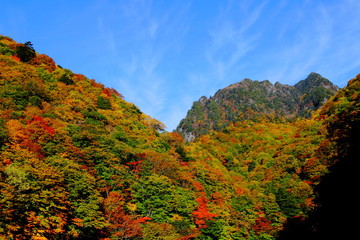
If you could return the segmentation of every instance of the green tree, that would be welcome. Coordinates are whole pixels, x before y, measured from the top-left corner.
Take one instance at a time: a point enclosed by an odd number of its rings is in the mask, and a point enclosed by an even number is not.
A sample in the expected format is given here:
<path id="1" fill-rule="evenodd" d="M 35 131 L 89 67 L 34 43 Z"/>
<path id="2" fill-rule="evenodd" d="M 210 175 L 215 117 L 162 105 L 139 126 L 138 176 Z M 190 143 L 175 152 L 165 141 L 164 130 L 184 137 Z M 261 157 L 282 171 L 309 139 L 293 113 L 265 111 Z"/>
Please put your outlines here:
<path id="1" fill-rule="evenodd" d="M 17 56 L 19 57 L 22 62 L 28 62 L 35 58 L 36 54 L 36 53 L 31 42 L 29 41 L 24 44 L 19 45 L 16 49 Z"/>
<path id="2" fill-rule="evenodd" d="M 6 167 L 3 173 L 2 183 L 0 187 L 1 196 L 0 201 L 2 212 L 0 220 L 4 226 L 3 230 L 8 236 L 12 235 L 17 239 L 30 239 L 36 236 L 50 238 L 65 236 L 67 228 L 66 224 L 69 219 L 70 202 L 68 201 L 69 194 L 63 186 L 64 180 L 64 176 L 56 169 L 40 160 L 30 152 L 24 149 L 17 148 L 6 152 L 1 156 L 10 159 L 13 163 Z"/>
<path id="3" fill-rule="evenodd" d="M 110 100 L 101 96 L 98 96 L 97 101 L 98 107 L 101 109 L 111 109 L 111 104 Z"/>

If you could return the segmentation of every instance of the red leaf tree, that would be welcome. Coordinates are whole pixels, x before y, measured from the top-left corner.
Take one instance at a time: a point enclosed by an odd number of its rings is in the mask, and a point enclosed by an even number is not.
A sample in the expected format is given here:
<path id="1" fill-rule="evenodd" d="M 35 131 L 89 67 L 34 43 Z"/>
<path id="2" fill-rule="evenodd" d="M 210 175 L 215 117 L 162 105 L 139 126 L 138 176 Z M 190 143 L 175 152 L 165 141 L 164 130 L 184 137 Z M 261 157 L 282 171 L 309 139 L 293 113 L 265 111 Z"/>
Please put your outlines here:
<path id="1" fill-rule="evenodd" d="M 141 224 L 145 223 L 152 218 L 147 217 L 143 217 L 137 218 L 134 216 L 126 213 L 123 207 L 124 203 L 125 203 L 124 198 L 119 192 L 112 191 L 104 201 L 105 214 L 109 223 L 109 230 L 112 234 L 113 237 L 118 237 L 121 239 L 136 237 L 141 237 L 142 233 Z"/>
<path id="2" fill-rule="evenodd" d="M 204 191 L 204 189 L 201 183 L 195 182 L 195 188 L 201 191 L 201 196 L 195 200 L 199 203 L 197 204 L 199 204 L 196 210 L 192 212 L 193 218 L 194 216 L 195 223 L 198 227 L 199 230 L 208 227 L 206 223 L 207 221 L 212 220 L 215 216 L 216 218 L 217 214 L 213 214 L 209 212 L 207 204 L 209 201 L 206 197 L 206 195 Z"/>

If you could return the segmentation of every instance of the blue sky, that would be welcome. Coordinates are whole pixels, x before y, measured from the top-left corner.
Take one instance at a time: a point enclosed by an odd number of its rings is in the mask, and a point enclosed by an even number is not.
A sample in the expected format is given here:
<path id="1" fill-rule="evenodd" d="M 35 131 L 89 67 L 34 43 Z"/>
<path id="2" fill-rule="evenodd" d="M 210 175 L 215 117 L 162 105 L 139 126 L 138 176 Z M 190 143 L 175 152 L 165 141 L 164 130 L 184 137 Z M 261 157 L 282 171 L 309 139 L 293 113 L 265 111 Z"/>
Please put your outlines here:
<path id="1" fill-rule="evenodd" d="M 257 80 L 266 80 L 292 85 L 300 80 L 305 79 L 310 72 L 317 72 L 341 87 L 345 86 L 348 80 L 360 73 L 360 0 L 236 0 L 232 1 L 218 0 L 152 0 L 60 0 L 45 1 L 41 0 L 0 0 L 1 11 L 0 24 L 0 34 L 9 36 L 19 42 L 31 41 L 38 52 L 47 54 L 63 67 L 70 69 L 74 72 L 83 74 L 119 91 L 127 101 L 135 103 L 145 113 L 165 123 L 170 131 L 174 129 L 190 108 L 193 102 L 204 96 L 210 97 L 219 89 L 246 78 Z"/>

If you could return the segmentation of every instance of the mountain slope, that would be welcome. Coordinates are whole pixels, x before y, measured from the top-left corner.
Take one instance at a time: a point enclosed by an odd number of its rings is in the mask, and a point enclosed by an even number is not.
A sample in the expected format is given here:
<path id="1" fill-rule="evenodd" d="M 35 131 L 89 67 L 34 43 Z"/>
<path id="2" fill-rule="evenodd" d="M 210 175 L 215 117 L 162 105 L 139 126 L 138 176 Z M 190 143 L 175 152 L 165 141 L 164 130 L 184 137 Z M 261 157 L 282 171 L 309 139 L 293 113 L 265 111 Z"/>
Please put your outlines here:
<path id="1" fill-rule="evenodd" d="M 30 43 L 20 44 L 7 37 L 0 36 L 0 239 L 103 239 L 166 239 L 170 240 L 189 239 L 276 239 L 289 219 L 311 219 L 313 209 L 317 209 L 316 188 L 331 169 L 334 162 L 340 162 L 337 156 L 351 154 L 347 146 L 357 146 L 355 130 L 358 126 L 358 103 L 359 89 L 352 84 L 345 88 L 322 109 L 314 118 L 280 122 L 270 122 L 265 119 L 248 119 L 231 124 L 222 130 L 201 136 L 192 142 L 187 142 L 177 133 L 162 132 L 163 124 L 144 114 L 134 105 L 125 101 L 119 93 L 81 75 L 56 65 L 50 57 L 36 52 Z"/>
<path id="2" fill-rule="evenodd" d="M 247 79 L 229 86 L 216 92 L 214 96 L 209 98 L 203 97 L 198 101 L 193 104 L 192 108 L 188 111 L 187 115 L 180 123 L 176 130 L 182 134 L 187 140 L 191 140 L 195 137 L 208 133 L 211 130 L 221 130 L 231 122 L 235 122 L 240 120 L 257 117 L 265 115 L 272 115 L 272 117 L 285 117 L 289 118 L 304 117 L 310 117 L 313 111 L 321 106 L 339 89 L 328 80 L 315 73 L 311 73 L 306 79 L 301 81 L 294 86 L 284 85 L 278 83 L 272 84 L 268 81 L 254 81 Z"/>
<path id="3" fill-rule="evenodd" d="M 161 162 L 170 146 L 158 135 L 163 126 L 162 123 L 145 115 L 134 105 L 123 100 L 119 93 L 81 75 L 57 66 L 51 58 L 43 54 L 37 54 L 30 44 L 20 44 L 7 37 L 0 36 L 0 138 L 1 155 L 0 161 L 0 238 L 11 239 L 73 239 L 99 239 L 106 236 L 135 237 L 141 235 L 141 224 L 149 219 L 139 211 L 127 210 L 126 205 L 132 199 L 129 187 L 136 177 L 140 162 L 145 162 L 151 156 L 158 157 Z M 175 160 L 166 165 L 176 164 Z M 154 160 L 147 164 L 156 164 Z"/>
<path id="4" fill-rule="evenodd" d="M 327 143 L 321 149 L 328 162 L 332 163 L 328 173 L 322 177 L 319 184 L 315 189 L 318 197 L 315 201 L 319 207 L 315 211 L 311 213 L 309 218 L 301 221 L 297 220 L 289 221 L 279 239 L 350 239 L 357 233 L 357 224 L 349 220 L 359 213 L 357 206 L 358 204 L 353 189 L 357 188 L 359 163 L 360 155 L 359 149 L 360 143 L 359 137 L 360 131 L 360 73 L 357 77 L 349 81 L 346 87 L 342 89 L 317 112 L 319 118 L 325 119 L 324 126 L 327 131 L 326 139 Z"/>

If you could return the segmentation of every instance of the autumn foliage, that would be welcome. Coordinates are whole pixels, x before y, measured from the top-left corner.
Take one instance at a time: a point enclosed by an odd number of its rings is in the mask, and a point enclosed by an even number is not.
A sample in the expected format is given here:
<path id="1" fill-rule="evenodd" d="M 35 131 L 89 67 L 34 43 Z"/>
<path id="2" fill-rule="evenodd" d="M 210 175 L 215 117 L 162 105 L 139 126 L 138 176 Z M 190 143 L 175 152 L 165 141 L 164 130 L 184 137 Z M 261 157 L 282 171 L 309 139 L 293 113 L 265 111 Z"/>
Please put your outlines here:
<path id="1" fill-rule="evenodd" d="M 199 204 L 196 210 L 192 212 L 192 216 L 193 215 L 195 220 L 194 221 L 195 223 L 198 227 L 198 229 L 202 229 L 208 227 L 206 223 L 207 221 L 212 220 L 215 216 L 216 218 L 217 214 L 213 214 L 209 212 L 207 205 L 208 199 L 206 199 L 205 195 L 204 197 L 205 193 L 202 193 L 202 196 L 196 199 L 196 200 L 198 203 Z"/>
<path id="2" fill-rule="evenodd" d="M 125 201 L 121 194 L 117 192 L 110 192 L 108 197 L 104 201 L 105 215 L 110 223 L 109 228 L 112 236 L 122 238 L 140 237 L 142 232 L 141 229 L 141 224 L 145 223 L 152 219 L 149 217 L 139 217 L 137 218 L 134 216 L 126 213 L 123 207 Z"/>
<path id="3" fill-rule="evenodd" d="M 239 121 L 222 129 L 197 138 L 192 142 L 187 142 L 177 133 L 168 133 L 161 122 L 146 115 L 134 104 L 126 102 L 120 93 L 82 75 L 60 67 L 49 57 L 35 52 L 31 44 L 23 45 L 0 35 L 0 239 L 200 239 L 275 239 L 290 219 L 307 219 L 318 206 L 316 187 L 339 159 L 352 153 L 347 142 L 355 138 L 351 133 L 358 125 L 359 106 L 356 101 L 360 92 L 352 85 L 351 94 L 340 95 L 324 107 L 320 117 L 317 112 L 312 119 L 283 119 L 261 118 Z M 359 79 L 351 80 L 358 83 Z"/>

